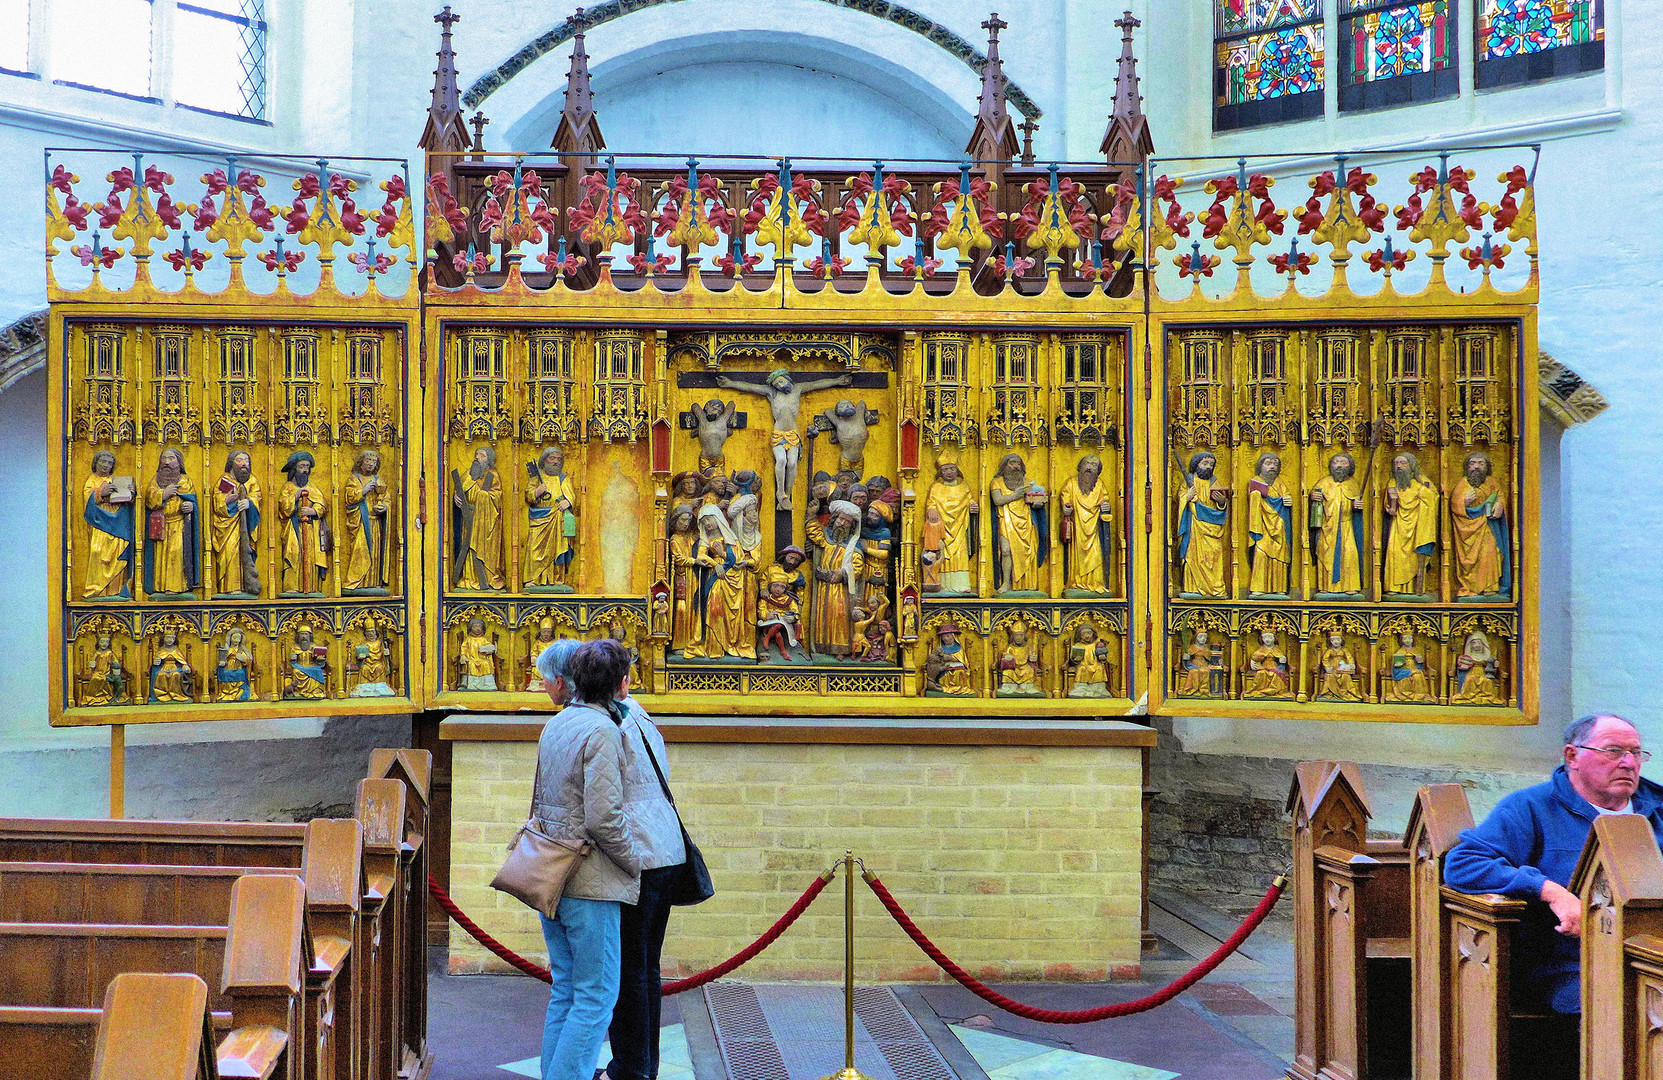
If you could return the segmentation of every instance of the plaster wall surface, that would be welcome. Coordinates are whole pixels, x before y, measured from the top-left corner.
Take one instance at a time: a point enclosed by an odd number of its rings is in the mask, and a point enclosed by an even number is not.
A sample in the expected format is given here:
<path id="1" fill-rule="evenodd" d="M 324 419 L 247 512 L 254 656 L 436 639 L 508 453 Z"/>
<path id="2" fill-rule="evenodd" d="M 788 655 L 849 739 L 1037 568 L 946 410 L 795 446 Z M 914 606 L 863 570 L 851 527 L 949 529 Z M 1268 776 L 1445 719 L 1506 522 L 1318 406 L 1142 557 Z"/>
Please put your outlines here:
<path id="1" fill-rule="evenodd" d="M 1663 390 L 1655 376 L 1655 307 L 1663 277 L 1645 226 L 1663 207 L 1654 179 L 1663 163 L 1663 43 L 1652 30 L 1663 18 L 1661 0 L 1606 0 L 1607 69 L 1599 74 L 1513 90 L 1472 91 L 1470 24 L 1459 19 L 1463 94 L 1453 101 L 1211 136 L 1210 22 L 1202 5 L 1137 2 L 1139 70 L 1158 150 L 1170 156 L 1258 152 L 1264 169 L 1344 148 L 1541 141 L 1543 152 L 1536 180 L 1543 256 L 1540 343 L 1606 394 L 1608 413 L 1544 444 L 1542 726 L 1536 729 L 1199 719 L 1174 721 L 1173 739 L 1211 769 L 1245 754 L 1280 764 L 1299 757 L 1347 757 L 1393 769 L 1471 768 L 1520 777 L 1539 776 L 1555 758 L 1558 726 L 1571 715 L 1599 707 L 1632 715 L 1652 742 L 1663 742 L 1663 669 L 1648 660 L 1663 588 L 1655 541 L 1663 516 L 1652 459 L 1663 435 Z M 588 34 L 601 124 L 614 147 L 679 151 L 956 156 L 974 115 L 977 73 L 921 34 L 825 0 L 686 0 L 642 7 Z M 437 27 L 404 0 L 294 0 L 270 5 L 272 126 L 252 125 L 175 108 L 166 101 L 166 49 L 157 51 L 159 106 L 56 85 L 37 41 L 38 81 L 0 74 L 0 159 L 12 165 L 0 180 L 0 322 L 43 307 L 39 174 L 46 145 L 124 144 L 221 156 L 289 152 L 413 156 L 429 95 Z M 10 572 L 1 580 L 4 716 L 0 718 L 0 749 L 102 746 L 103 732 L 52 732 L 45 725 L 44 381 L 36 375 L 0 396 L 0 551 Z M 1094 157 L 1113 89 L 1117 5 L 1101 0 L 1008 0 L 1002 4 L 1004 69 L 1041 107 L 1040 156 Z M 457 45 L 464 89 L 558 23 L 566 11 L 528 0 L 460 0 Z M 566 43 L 537 59 L 484 102 L 489 146 L 546 147 L 571 51 Z M 983 49 L 985 6 L 956 0 L 912 0 L 912 11 Z M 1405 187 L 1408 156 L 1370 163 L 1391 191 Z M 56 804 L 60 789 L 45 781 L 33 803 L 7 789 L 19 811 Z M 1189 160 L 1161 166 L 1198 177 L 1225 165 Z M 242 736 L 314 735 L 302 724 Z M 1303 194 L 1291 186 L 1276 189 L 1283 206 Z M 147 738 L 197 738 L 188 732 L 157 730 Z M 747 55 L 735 51 L 746 39 L 764 44 Z"/>

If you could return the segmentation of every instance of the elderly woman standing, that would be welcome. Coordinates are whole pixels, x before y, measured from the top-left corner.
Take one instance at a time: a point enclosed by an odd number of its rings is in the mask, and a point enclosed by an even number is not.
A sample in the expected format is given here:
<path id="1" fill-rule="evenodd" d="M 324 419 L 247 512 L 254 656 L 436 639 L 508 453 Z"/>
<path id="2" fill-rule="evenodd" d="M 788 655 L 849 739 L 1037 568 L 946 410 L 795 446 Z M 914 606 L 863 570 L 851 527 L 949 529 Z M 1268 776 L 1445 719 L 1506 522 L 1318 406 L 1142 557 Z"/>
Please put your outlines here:
<path id="1" fill-rule="evenodd" d="M 630 655 L 613 641 L 578 644 L 557 640 L 537 658 L 550 700 L 563 705 L 571 692 L 578 700 L 549 721 L 540 738 L 534 813 L 547 834 L 559 840 L 591 842 L 593 848 L 568 879 L 554 918 L 541 917 L 552 983 L 542 1045 L 541 1069 L 544 1080 L 590 1080 L 620 988 L 620 908 L 638 900 L 643 850 L 630 827 L 626 805 L 624 737 L 619 725 L 626 711 L 617 699 L 627 692 Z"/>
<path id="2" fill-rule="evenodd" d="M 613 1056 L 605 1075 L 612 1080 L 650 1080 L 658 1076 L 661 1014 L 661 953 L 671 907 L 670 891 L 687 857 L 680 820 L 671 800 L 664 740 L 644 708 L 631 696 L 621 700 L 629 713 L 623 721 L 625 816 L 643 856 L 639 897 L 634 905 L 624 904 L 621 913 L 621 985 L 609 1032 Z"/>

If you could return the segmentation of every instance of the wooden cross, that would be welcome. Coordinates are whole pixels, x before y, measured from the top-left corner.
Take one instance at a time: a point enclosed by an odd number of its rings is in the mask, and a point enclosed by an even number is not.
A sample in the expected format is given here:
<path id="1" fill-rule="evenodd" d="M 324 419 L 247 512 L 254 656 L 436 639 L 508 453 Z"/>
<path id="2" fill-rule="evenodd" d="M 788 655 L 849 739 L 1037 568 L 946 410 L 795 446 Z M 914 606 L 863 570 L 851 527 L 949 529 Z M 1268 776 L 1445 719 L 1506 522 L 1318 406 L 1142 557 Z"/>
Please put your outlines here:
<path id="1" fill-rule="evenodd" d="M 1123 30 L 1123 40 L 1130 40 L 1133 29 L 1141 25 L 1141 21 L 1135 17 L 1128 9 L 1120 19 L 1115 20 L 1113 25 Z"/>
<path id="2" fill-rule="evenodd" d="M 476 152 L 483 152 L 483 130 L 490 122 L 481 109 L 472 117 L 468 121 L 474 132 L 472 150 Z"/>
<path id="3" fill-rule="evenodd" d="M 1008 23 L 1000 19 L 999 15 L 996 12 L 991 14 L 989 20 L 982 22 L 981 27 L 990 31 L 993 40 L 996 40 L 998 32 L 1003 29 L 1008 27 Z"/>
<path id="4" fill-rule="evenodd" d="M 460 20 L 460 16 L 453 13 L 449 5 L 446 5 L 439 15 L 434 16 L 434 21 L 442 24 L 444 33 L 450 33 L 452 25 L 456 22 Z"/>

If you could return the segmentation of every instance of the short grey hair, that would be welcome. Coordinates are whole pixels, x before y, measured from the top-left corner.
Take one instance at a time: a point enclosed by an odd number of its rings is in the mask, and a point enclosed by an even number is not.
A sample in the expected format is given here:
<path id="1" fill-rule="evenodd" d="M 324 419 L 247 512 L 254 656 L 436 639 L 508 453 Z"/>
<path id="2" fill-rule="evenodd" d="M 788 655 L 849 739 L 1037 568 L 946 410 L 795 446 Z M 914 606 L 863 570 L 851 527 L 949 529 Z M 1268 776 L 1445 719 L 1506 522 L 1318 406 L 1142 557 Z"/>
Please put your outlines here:
<path id="1" fill-rule="evenodd" d="M 535 661 L 535 667 L 546 685 L 558 678 L 571 682 L 566 669 L 571 657 L 582 643 L 578 640 L 561 638 L 552 642 L 539 653 Z"/>
<path id="2" fill-rule="evenodd" d="M 1570 722 L 1564 730 L 1564 746 L 1580 746 L 1599 721 L 1607 718 L 1619 721 L 1638 731 L 1637 726 L 1631 721 L 1613 713 L 1596 713 L 1580 717 Z"/>

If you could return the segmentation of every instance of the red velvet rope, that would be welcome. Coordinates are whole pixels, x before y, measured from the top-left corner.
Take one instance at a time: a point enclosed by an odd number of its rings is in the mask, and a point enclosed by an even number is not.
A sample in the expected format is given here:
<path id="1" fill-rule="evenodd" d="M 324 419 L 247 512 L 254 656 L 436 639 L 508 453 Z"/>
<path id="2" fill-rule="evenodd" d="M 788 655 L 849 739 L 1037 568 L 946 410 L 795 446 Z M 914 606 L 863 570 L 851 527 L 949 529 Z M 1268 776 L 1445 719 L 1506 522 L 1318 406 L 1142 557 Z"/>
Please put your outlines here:
<path id="1" fill-rule="evenodd" d="M 831 876 L 827 874 L 816 878 L 786 913 L 752 944 L 720 964 L 706 971 L 684 979 L 662 984 L 662 995 L 669 996 L 695 989 L 724 976 L 751 960 L 774 942 L 806 911 L 831 880 Z M 545 982 L 552 981 L 549 970 L 513 952 L 477 925 L 459 908 L 430 875 L 429 890 L 439 906 L 471 936 L 492 953 L 524 973 Z"/>
<path id="2" fill-rule="evenodd" d="M 1167 1003 L 1209 973 L 1242 944 L 1268 915 L 1283 893 L 1284 881 L 1279 877 L 1246 920 L 1213 953 L 1171 984 L 1141 999 L 1076 1011 L 1045 1009 L 1025 1005 L 1001 994 L 976 979 L 950 959 L 922 933 L 875 874 L 868 872 L 865 879 L 884 907 L 920 949 L 957 982 L 996 1007 L 1026 1019 L 1055 1024 L 1081 1024 L 1140 1013 Z"/>

